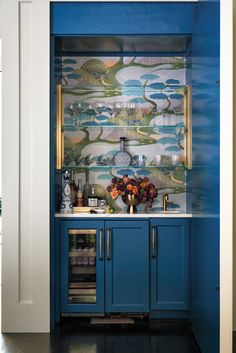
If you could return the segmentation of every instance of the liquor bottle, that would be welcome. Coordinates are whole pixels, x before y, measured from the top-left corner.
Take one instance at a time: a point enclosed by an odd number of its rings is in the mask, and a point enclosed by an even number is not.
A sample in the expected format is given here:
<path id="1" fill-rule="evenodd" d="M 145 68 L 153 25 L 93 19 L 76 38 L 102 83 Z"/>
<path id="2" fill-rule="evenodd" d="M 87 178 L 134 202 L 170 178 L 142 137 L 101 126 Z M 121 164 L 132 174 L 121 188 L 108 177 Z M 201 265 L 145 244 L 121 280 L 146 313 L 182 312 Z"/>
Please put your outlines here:
<path id="1" fill-rule="evenodd" d="M 85 183 L 83 188 L 83 192 L 84 206 L 88 206 L 88 198 L 91 193 L 91 187 L 89 183 L 89 171 L 86 171 L 86 178 Z"/>
<path id="2" fill-rule="evenodd" d="M 70 186 L 71 190 L 71 194 L 72 202 L 73 206 L 76 206 L 76 199 L 77 191 L 77 187 L 75 183 L 74 176 L 74 172 L 72 171 L 71 170 Z"/>
<path id="3" fill-rule="evenodd" d="M 91 193 L 88 198 L 88 206 L 91 207 L 97 207 L 98 205 L 98 198 L 95 193 L 95 189 L 93 186 L 92 189 Z"/>
<path id="4" fill-rule="evenodd" d="M 83 195 L 82 188 L 82 180 L 80 179 L 78 179 L 77 194 L 77 207 L 83 207 L 84 205 Z"/>

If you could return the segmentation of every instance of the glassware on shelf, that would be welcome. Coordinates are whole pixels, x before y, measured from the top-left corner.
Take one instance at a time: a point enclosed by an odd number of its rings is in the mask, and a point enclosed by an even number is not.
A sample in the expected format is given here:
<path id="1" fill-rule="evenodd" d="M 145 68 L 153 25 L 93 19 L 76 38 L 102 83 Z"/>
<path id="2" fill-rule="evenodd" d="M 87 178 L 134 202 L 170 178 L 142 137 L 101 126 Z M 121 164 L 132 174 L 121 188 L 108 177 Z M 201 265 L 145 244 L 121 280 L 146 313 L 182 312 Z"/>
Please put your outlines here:
<path id="1" fill-rule="evenodd" d="M 133 161 L 135 166 L 144 166 L 146 165 L 146 161 L 147 159 L 145 155 L 135 155 L 135 157 L 134 155 L 132 159 Z"/>
<path id="2" fill-rule="evenodd" d="M 80 156 L 75 159 L 75 165 L 80 165 L 89 166 L 91 163 L 91 155 L 89 154 L 85 156 Z"/>
<path id="3" fill-rule="evenodd" d="M 109 165 L 111 161 L 110 162 L 110 158 L 106 155 L 105 154 L 101 154 L 97 159 L 97 161 L 96 162 L 98 166 L 104 166 Z"/>
<path id="4" fill-rule="evenodd" d="M 156 166 L 160 166 L 162 163 L 162 156 L 157 154 L 155 157 L 155 164 Z"/>
<path id="5" fill-rule="evenodd" d="M 179 165 L 180 161 L 180 156 L 178 155 L 172 155 L 171 157 L 172 165 L 175 166 Z"/>

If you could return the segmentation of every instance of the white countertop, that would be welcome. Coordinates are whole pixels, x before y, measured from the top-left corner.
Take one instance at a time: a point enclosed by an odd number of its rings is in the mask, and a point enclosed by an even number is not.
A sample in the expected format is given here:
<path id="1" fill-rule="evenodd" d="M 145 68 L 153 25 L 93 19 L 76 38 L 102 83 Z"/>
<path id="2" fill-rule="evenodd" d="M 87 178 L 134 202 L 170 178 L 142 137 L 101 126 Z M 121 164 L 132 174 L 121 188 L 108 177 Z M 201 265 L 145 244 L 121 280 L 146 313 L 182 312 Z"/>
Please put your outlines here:
<path id="1" fill-rule="evenodd" d="M 55 216 L 57 218 L 109 218 L 191 218 L 193 214 L 189 213 L 176 213 L 172 212 L 160 213 L 142 213 L 130 214 L 122 212 L 118 213 L 114 213 L 110 214 L 106 213 L 102 214 L 78 213 L 66 214 L 56 213 Z"/>

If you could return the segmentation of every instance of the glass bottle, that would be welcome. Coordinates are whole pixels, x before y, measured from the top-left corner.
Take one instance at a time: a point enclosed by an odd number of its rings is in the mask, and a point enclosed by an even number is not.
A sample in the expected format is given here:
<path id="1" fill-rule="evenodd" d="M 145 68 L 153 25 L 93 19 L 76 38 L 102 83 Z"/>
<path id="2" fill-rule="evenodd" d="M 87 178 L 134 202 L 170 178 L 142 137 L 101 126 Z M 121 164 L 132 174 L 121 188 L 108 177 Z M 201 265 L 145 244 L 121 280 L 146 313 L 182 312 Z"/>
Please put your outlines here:
<path id="1" fill-rule="evenodd" d="M 75 183 L 74 176 L 74 172 L 72 171 L 71 172 L 70 185 L 71 191 L 71 195 L 73 207 L 74 205 L 75 207 L 76 203 L 77 187 Z"/>
<path id="2" fill-rule="evenodd" d="M 77 194 L 77 207 L 83 207 L 84 205 L 83 195 L 82 188 L 82 180 L 80 179 L 78 179 Z"/>
<path id="3" fill-rule="evenodd" d="M 98 198 L 95 193 L 95 189 L 93 186 L 92 189 L 91 193 L 88 198 L 88 206 L 91 207 L 97 207 L 98 205 Z"/>
<path id="4" fill-rule="evenodd" d="M 88 206 L 88 198 L 91 193 L 91 187 L 89 183 L 89 171 L 86 171 L 86 176 L 85 183 L 83 188 L 83 192 L 84 206 Z"/>

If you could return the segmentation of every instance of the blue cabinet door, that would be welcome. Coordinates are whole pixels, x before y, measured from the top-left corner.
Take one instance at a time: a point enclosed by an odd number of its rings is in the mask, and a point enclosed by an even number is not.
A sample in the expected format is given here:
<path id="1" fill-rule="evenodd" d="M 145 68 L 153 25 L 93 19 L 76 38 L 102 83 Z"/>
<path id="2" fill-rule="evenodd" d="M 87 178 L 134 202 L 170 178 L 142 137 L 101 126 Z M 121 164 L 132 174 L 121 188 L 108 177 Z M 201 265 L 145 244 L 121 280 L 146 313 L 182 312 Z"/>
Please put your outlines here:
<path id="1" fill-rule="evenodd" d="M 149 221 L 125 221 L 107 221 L 105 229 L 106 253 L 106 297 L 105 308 L 106 312 L 149 312 L 149 225 Z"/>
<path id="2" fill-rule="evenodd" d="M 162 220 L 151 220 L 150 244 L 151 258 L 151 309 L 168 310 L 189 310 L 189 242 L 188 221 L 181 219 L 170 219 Z"/>
<path id="3" fill-rule="evenodd" d="M 104 236 L 103 232 L 104 228 L 104 222 L 102 221 L 80 220 L 82 221 L 62 221 L 61 224 L 61 306 L 61 312 L 104 312 Z"/>

